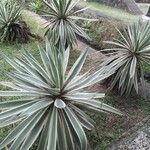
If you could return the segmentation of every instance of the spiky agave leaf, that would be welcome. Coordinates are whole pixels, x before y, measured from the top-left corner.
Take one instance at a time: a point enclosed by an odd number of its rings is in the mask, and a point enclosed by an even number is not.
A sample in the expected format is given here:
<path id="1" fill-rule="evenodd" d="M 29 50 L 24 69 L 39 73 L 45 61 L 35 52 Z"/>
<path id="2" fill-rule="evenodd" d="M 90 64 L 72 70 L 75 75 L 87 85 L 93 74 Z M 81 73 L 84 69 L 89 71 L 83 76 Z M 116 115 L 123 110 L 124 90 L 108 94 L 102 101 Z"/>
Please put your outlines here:
<path id="1" fill-rule="evenodd" d="M 1 149 L 8 145 L 10 150 L 28 150 L 33 145 L 37 138 L 39 138 L 39 142 L 37 150 L 77 150 L 87 150 L 87 138 L 83 128 L 90 130 L 94 127 L 92 119 L 83 111 L 85 109 L 103 112 L 112 112 L 117 114 L 121 114 L 121 112 L 99 100 L 106 94 L 100 93 L 91 93 L 84 91 L 85 87 L 90 86 L 103 79 L 109 75 L 102 69 L 92 74 L 87 74 L 81 75 L 79 74 L 85 61 L 87 55 L 87 51 L 83 51 L 68 73 L 67 67 L 69 56 L 69 48 L 65 51 L 63 55 L 59 53 L 56 48 L 46 41 L 46 49 L 39 45 L 39 50 L 41 58 L 42 64 L 39 63 L 37 59 L 26 50 L 23 49 L 22 58 L 17 58 L 13 60 L 6 58 L 8 62 L 16 71 L 9 73 L 9 76 L 12 80 L 12 82 L 1 82 L 1 84 L 13 89 L 9 91 L 0 91 L 0 97 L 16 97 L 16 100 L 6 101 L 0 103 L 0 128 L 16 123 L 18 124 L 0 144 L 0 149 Z"/>
<path id="2" fill-rule="evenodd" d="M 82 28 L 77 25 L 75 21 L 78 19 L 83 20 L 88 20 L 88 19 L 77 16 L 77 14 L 85 10 L 85 8 L 80 10 L 76 10 L 75 7 L 77 5 L 78 1 L 66 0 L 51 0 L 49 3 L 45 0 L 44 1 L 49 10 L 49 12 L 43 12 L 45 13 L 44 17 L 45 16 L 49 18 L 48 26 L 47 24 L 48 29 L 46 33 L 46 35 L 56 44 L 54 45 L 58 45 L 60 41 L 63 41 L 64 45 L 68 45 L 72 46 L 72 45 L 77 43 L 77 39 L 76 35 L 89 39 L 89 38 Z"/>
<path id="3" fill-rule="evenodd" d="M 111 44 L 112 44 L 116 46 L 116 48 L 103 50 L 106 51 L 112 51 L 110 50 L 117 52 L 117 54 L 111 57 L 105 62 L 104 63 L 107 67 L 108 68 L 114 72 L 115 72 L 115 77 L 112 82 L 111 85 L 111 89 L 119 83 L 119 87 L 122 96 L 124 94 L 129 95 L 134 88 L 137 93 L 138 93 L 138 83 L 141 77 L 143 80 L 143 64 L 146 63 L 150 64 L 150 26 L 149 22 L 143 24 L 137 23 L 133 25 L 128 26 L 127 30 L 124 30 L 124 34 L 123 34 L 119 31 L 121 38 L 121 40 L 109 41 L 106 43 Z"/>

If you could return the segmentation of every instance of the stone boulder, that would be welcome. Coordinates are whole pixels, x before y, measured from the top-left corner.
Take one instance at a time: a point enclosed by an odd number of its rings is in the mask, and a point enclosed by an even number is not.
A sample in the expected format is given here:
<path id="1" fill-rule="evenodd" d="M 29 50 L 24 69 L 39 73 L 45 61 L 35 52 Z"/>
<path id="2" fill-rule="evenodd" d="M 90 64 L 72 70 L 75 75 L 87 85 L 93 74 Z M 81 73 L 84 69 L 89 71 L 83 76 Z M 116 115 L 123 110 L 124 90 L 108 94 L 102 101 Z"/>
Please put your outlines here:
<path id="1" fill-rule="evenodd" d="M 146 22 L 150 21 L 150 17 L 143 15 L 140 17 L 140 21 L 144 23 L 145 22 Z"/>
<path id="2" fill-rule="evenodd" d="M 129 131 L 123 134 L 117 142 L 115 142 L 108 147 L 107 150 L 150 150 L 150 116 L 147 117 L 147 118 L 142 121 L 142 122 L 138 124 Z"/>

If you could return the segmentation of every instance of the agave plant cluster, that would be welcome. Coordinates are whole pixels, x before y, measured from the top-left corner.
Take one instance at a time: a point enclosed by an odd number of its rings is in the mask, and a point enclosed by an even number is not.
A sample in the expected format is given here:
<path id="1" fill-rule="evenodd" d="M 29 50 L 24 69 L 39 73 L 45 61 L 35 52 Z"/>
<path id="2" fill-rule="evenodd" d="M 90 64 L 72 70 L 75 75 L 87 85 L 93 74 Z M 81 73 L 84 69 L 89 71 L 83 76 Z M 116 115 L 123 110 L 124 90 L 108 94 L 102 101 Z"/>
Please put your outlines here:
<path id="1" fill-rule="evenodd" d="M 76 24 L 76 20 L 88 20 L 86 17 L 86 19 L 82 17 L 76 16 L 80 13 L 83 12 L 86 8 L 78 10 L 76 8 L 78 1 L 70 0 L 50 0 L 50 2 L 43 0 L 43 1 L 47 7 L 47 9 L 50 11 L 42 11 L 44 12 L 44 16 L 48 17 L 49 21 L 48 22 L 47 28 L 48 27 L 46 34 L 47 37 L 52 40 L 55 44 L 55 45 L 59 45 L 59 43 L 63 41 L 63 42 L 66 47 L 69 45 L 71 46 L 77 43 L 77 35 L 88 39 L 90 38 L 88 36 L 81 27 Z"/>
<path id="2" fill-rule="evenodd" d="M 131 94 L 133 90 L 135 90 L 137 94 L 139 90 L 138 86 L 140 81 L 144 82 L 144 76 L 143 67 L 145 63 L 150 64 L 150 23 L 148 22 L 142 24 L 138 23 L 128 26 L 127 30 L 125 29 L 123 34 L 119 31 L 121 38 L 120 40 L 110 41 L 106 42 L 109 44 L 113 44 L 116 48 L 104 50 L 105 51 L 112 51 L 116 53 L 106 61 L 105 64 L 108 67 L 106 68 L 110 67 L 110 70 L 115 71 L 115 76 L 111 84 L 111 89 L 115 87 L 117 84 L 117 86 L 121 93 L 122 96 L 123 94 L 127 95 Z"/>
<path id="3" fill-rule="evenodd" d="M 1 42 L 6 41 L 14 41 L 19 40 L 17 41 L 27 42 L 29 38 L 30 32 L 29 28 L 27 27 L 26 23 L 21 21 L 21 7 L 13 0 L 3 0 L 1 1 L 0 2 L 0 40 Z"/>
<path id="4" fill-rule="evenodd" d="M 4 57 L 14 70 L 13 72 L 8 74 L 12 82 L 0 82 L 0 84 L 7 87 L 5 91 L 0 91 L 0 97 L 9 97 L 7 101 L 0 102 L 0 127 L 3 128 L 10 125 L 16 125 L 7 136 L 0 144 L 0 150 L 7 146 L 11 150 L 29 150 L 36 142 L 36 150 L 88 150 L 88 143 L 85 130 L 92 130 L 94 127 L 94 122 L 84 111 L 111 112 L 121 115 L 120 111 L 106 104 L 101 99 L 106 95 L 103 93 L 88 92 L 86 88 L 106 78 L 115 72 L 109 71 L 109 67 L 102 68 L 95 72 L 87 72 L 81 75 L 81 70 L 86 59 L 87 54 L 87 50 L 83 51 L 69 71 L 67 67 L 69 61 L 70 47 L 77 41 L 76 34 L 83 36 L 86 36 L 83 30 L 78 27 L 72 20 L 79 18 L 72 16 L 83 10 L 76 11 L 72 11 L 76 4 L 74 1 L 68 0 L 52 0 L 51 3 L 44 1 L 50 10 L 49 15 L 51 19 L 50 29 L 48 31 L 51 36 L 51 42 L 46 38 L 45 46 L 41 45 L 38 46 L 40 59 L 35 58 L 29 51 L 23 48 L 21 57 L 12 60 L 4 55 Z M 15 15 L 11 15 L 15 18 L 12 21 L 15 25 L 18 20 L 20 15 L 20 9 L 15 4 L 11 10 L 12 14 L 18 8 L 18 13 Z M 13 96 L 13 100 L 9 98 Z M 3 23 L 4 20 L 0 18 Z M 69 47 L 65 48 L 67 44 Z M 5 6 L 4 9 L 8 9 Z"/>

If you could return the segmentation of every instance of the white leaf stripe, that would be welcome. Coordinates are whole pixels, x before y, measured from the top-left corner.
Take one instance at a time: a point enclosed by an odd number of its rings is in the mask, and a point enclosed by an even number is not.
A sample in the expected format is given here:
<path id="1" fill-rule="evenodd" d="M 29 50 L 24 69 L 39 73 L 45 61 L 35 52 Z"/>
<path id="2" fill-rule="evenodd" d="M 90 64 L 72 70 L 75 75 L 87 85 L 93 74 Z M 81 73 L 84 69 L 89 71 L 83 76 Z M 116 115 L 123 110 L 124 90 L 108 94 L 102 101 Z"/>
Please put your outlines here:
<path id="1" fill-rule="evenodd" d="M 67 107 L 64 109 L 67 115 L 68 119 L 69 119 L 72 126 L 78 137 L 80 142 L 80 146 L 81 150 L 83 150 L 87 149 L 87 138 L 83 129 L 79 121 L 75 115 L 71 110 L 69 107 Z"/>
<path id="2" fill-rule="evenodd" d="M 22 129 L 15 140 L 14 141 L 11 145 L 10 150 L 18 149 L 25 138 L 26 136 L 27 135 L 33 130 L 36 125 L 43 115 L 44 115 L 45 111 L 39 111 L 32 120 L 32 121 L 23 128 Z"/>

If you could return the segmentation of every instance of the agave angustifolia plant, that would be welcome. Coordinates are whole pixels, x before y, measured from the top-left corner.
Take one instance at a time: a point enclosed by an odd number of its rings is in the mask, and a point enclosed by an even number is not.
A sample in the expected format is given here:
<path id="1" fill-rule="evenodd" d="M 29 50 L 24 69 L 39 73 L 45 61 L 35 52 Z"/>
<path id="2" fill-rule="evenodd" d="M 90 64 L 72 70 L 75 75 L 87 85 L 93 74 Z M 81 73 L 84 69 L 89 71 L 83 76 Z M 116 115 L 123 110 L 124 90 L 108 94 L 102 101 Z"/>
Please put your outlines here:
<path id="1" fill-rule="evenodd" d="M 118 85 L 121 92 L 121 95 L 124 94 L 128 95 L 131 94 L 132 90 L 135 90 L 137 94 L 138 92 L 138 82 L 143 80 L 143 64 L 145 63 L 150 64 L 150 22 L 142 24 L 138 23 L 128 26 L 127 30 L 125 30 L 123 35 L 120 31 L 119 31 L 121 38 L 121 40 L 116 40 L 113 42 L 109 41 L 106 43 L 111 44 L 112 44 L 117 47 L 116 48 L 104 50 L 106 51 L 111 50 L 115 52 L 116 54 L 111 57 L 105 63 L 105 65 L 109 66 L 113 73 L 116 69 L 115 79 L 114 77 L 113 80 L 111 84 L 111 88 L 112 88 L 116 85 Z"/>
<path id="2" fill-rule="evenodd" d="M 77 43 L 77 37 L 76 35 L 89 39 L 89 38 L 85 32 L 84 33 L 83 29 L 76 24 L 76 20 L 83 20 L 86 18 L 84 18 L 77 16 L 77 14 L 85 10 L 86 8 L 80 10 L 76 10 L 75 7 L 76 6 L 78 1 L 68 0 L 51 0 L 49 4 L 46 0 L 43 0 L 49 10 L 49 12 L 43 12 L 45 13 L 44 17 L 45 16 L 49 18 L 48 26 L 47 24 L 48 30 L 47 28 L 46 36 L 47 36 L 57 45 L 61 42 L 59 41 L 63 41 L 64 45 L 68 46 L 68 45 L 72 46 L 72 45 Z M 85 19 L 87 20 L 89 20 L 89 19 Z"/>
<path id="3" fill-rule="evenodd" d="M 39 140 L 37 150 L 87 150 L 87 138 L 83 128 L 90 130 L 94 127 L 93 122 L 84 111 L 84 109 L 102 112 L 112 112 L 118 114 L 122 114 L 118 110 L 104 103 L 99 99 L 104 97 L 104 94 L 98 93 L 90 93 L 83 90 L 84 89 L 103 79 L 108 76 L 103 69 L 91 74 L 87 73 L 81 75 L 79 73 L 85 61 L 87 55 L 87 51 L 83 51 L 70 70 L 68 71 L 67 67 L 69 56 L 69 48 L 61 55 L 57 52 L 58 50 L 47 41 L 46 44 L 46 49 L 39 45 L 39 50 L 42 63 L 41 65 L 36 58 L 25 49 L 22 54 L 23 58 L 17 58 L 13 60 L 6 58 L 9 63 L 16 71 L 8 74 L 12 81 L 13 82 L 1 82 L 1 84 L 12 89 L 8 91 L 0 91 L 0 97 L 16 97 L 16 100 L 0 102 L 0 128 L 16 123 L 17 123 L 16 127 L 9 134 L 0 144 L 0 150 L 8 144 L 9 150 L 29 150 L 29 149 L 38 138 Z"/>
<path id="4" fill-rule="evenodd" d="M 17 38 L 19 41 L 26 42 L 29 38 L 29 29 L 24 22 L 21 22 L 21 7 L 13 0 L 3 0 L 1 1 L 0 2 L 0 40 L 1 42 L 6 41 L 15 41 Z"/>

